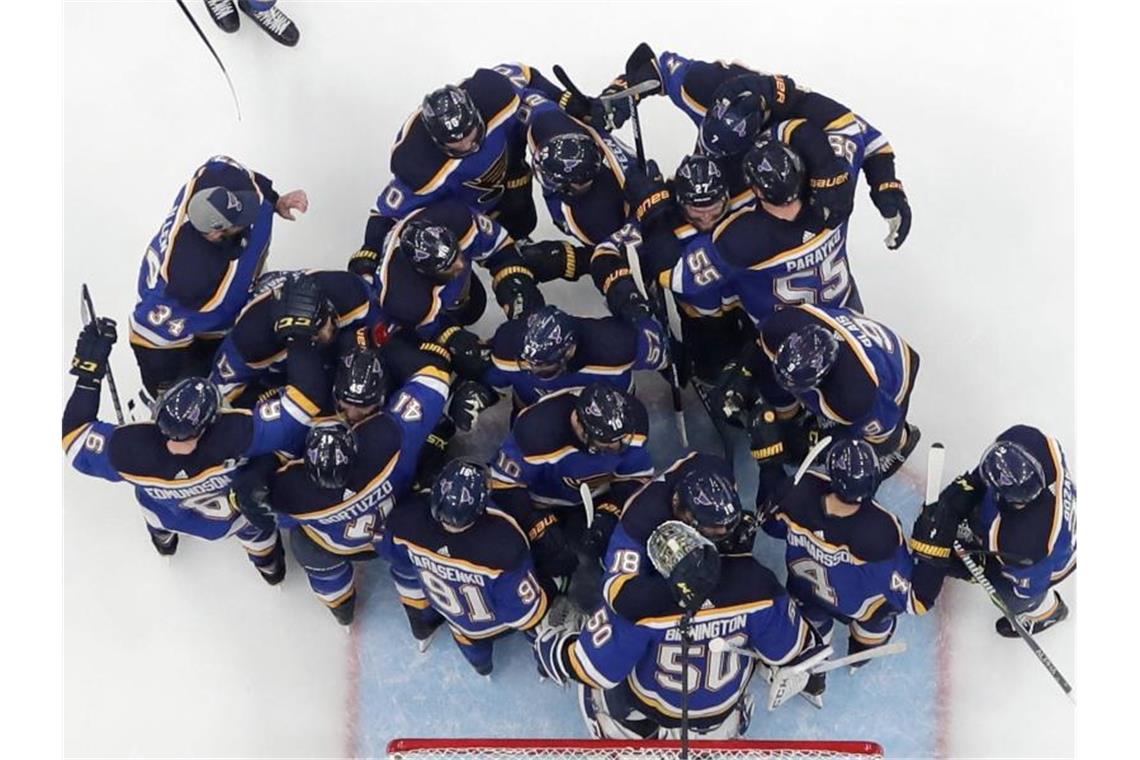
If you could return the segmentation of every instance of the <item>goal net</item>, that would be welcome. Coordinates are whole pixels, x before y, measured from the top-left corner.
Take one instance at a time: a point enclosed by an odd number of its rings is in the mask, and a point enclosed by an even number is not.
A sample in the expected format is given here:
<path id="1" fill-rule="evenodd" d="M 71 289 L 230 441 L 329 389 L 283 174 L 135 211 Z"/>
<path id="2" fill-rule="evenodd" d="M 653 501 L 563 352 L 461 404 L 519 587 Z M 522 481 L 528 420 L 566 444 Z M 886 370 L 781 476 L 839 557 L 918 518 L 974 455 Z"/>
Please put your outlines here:
<path id="1" fill-rule="evenodd" d="M 490 739 L 398 739 L 388 743 L 389 760 L 445 760 L 453 758 L 481 758 L 487 760 L 579 760 L 583 758 L 613 760 L 675 760 L 680 757 L 680 741 L 648 741 L 634 742 L 590 740 Z M 694 741 L 690 742 L 689 757 L 693 760 L 751 760 L 755 759 L 774 760 L 860 760 L 884 757 L 882 747 L 875 743 L 856 741 Z"/>

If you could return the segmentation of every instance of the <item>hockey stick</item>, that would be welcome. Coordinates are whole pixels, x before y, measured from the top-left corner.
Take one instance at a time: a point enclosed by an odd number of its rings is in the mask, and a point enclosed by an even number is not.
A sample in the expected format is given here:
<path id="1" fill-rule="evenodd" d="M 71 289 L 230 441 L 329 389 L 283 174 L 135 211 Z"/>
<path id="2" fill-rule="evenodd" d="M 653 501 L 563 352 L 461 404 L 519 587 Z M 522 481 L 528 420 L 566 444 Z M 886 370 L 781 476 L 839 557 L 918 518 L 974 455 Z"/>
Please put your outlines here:
<path id="1" fill-rule="evenodd" d="M 190 12 L 182 0 L 175 0 L 219 66 L 225 78 L 234 101 L 237 114 L 238 121 L 241 122 L 241 114 L 239 101 L 234 86 L 226 68 L 219 56 L 199 25 Z"/>
<path id="2" fill-rule="evenodd" d="M 818 665 L 809 669 L 809 673 L 813 674 L 824 673 L 844 667 L 862 662 L 905 652 L 907 648 L 906 641 L 896 641 L 859 652 L 836 659 L 825 659 Z M 759 660 L 761 656 L 753 650 L 734 646 L 730 644 L 724 638 L 714 638 L 709 641 L 708 648 L 713 652 L 731 652 L 754 659 Z"/>
<path id="3" fill-rule="evenodd" d="M 595 517 L 595 509 L 593 499 L 588 484 L 584 482 L 579 485 L 579 492 L 585 512 L 586 528 L 588 529 L 591 527 Z"/>
<path id="4" fill-rule="evenodd" d="M 794 485 L 798 484 L 804 475 L 824 449 L 832 442 L 832 436 L 826 436 L 811 448 L 800 465 L 795 474 L 793 482 Z"/>
<path id="5" fill-rule="evenodd" d="M 963 563 L 972 576 L 989 597 L 991 601 L 1011 624 L 1013 628 L 1030 649 L 1071 701 L 1075 704 L 1075 700 L 1072 687 L 1026 629 L 1019 623 L 1015 614 L 1010 611 L 982 570 L 970 557 L 968 553 L 956 540 L 953 544 L 954 553 Z"/>
<path id="6" fill-rule="evenodd" d="M 106 374 L 107 384 L 119 426 L 124 424 L 124 418 L 111 366 L 108 359 Z M 83 321 L 85 325 L 96 321 L 97 317 L 87 284 L 83 283 L 81 287 L 81 312 Z"/>
<path id="7" fill-rule="evenodd" d="M 689 699 L 688 676 L 689 660 L 688 651 L 692 641 L 689 628 L 692 616 L 689 612 L 682 615 L 680 622 L 681 654 L 681 673 L 682 707 L 680 734 L 680 760 L 689 760 Z"/>

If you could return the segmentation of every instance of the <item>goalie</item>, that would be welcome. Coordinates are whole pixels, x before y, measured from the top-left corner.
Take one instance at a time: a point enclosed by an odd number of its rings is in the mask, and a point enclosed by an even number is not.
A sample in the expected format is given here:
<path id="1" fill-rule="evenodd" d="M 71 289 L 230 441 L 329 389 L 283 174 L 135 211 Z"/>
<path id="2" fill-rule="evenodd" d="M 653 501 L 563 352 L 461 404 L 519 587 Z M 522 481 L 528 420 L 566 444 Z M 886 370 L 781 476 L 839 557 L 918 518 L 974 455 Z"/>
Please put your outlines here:
<path id="1" fill-rule="evenodd" d="M 562 684 L 572 680 L 579 682 L 579 702 L 588 727 L 595 739 L 675 739 L 680 737 L 685 702 L 690 732 L 701 739 L 733 739 L 746 733 L 755 703 L 746 692 L 759 660 L 773 671 L 769 710 L 800 691 L 808 680 L 808 669 L 832 652 L 800 613 L 773 574 L 747 554 L 719 555 L 714 545 L 693 528 L 678 521 L 666 521 L 650 535 L 647 552 L 653 567 L 628 578 L 614 595 L 588 619 L 581 632 L 551 626 L 538 632 L 534 645 L 540 674 Z M 687 638 L 687 659 L 681 651 Z"/>

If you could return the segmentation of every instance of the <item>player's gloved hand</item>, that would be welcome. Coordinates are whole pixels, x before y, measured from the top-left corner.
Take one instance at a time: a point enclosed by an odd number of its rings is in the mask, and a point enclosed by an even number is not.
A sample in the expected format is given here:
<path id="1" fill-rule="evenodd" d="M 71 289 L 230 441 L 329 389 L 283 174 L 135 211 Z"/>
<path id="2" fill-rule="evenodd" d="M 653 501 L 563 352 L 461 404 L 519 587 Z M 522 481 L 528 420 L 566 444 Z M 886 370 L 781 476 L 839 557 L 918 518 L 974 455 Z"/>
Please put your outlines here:
<path id="1" fill-rule="evenodd" d="M 369 280 L 375 275 L 380 263 L 380 254 L 377 252 L 368 248 L 361 248 L 349 258 L 347 265 L 348 271 L 352 272 Z"/>
<path id="2" fill-rule="evenodd" d="M 413 489 L 418 491 L 429 490 L 446 462 L 446 450 L 449 443 L 456 431 L 456 425 L 447 415 L 441 416 L 435 427 L 427 438 L 421 449 L 414 480 Z"/>
<path id="3" fill-rule="evenodd" d="M 273 304 L 274 323 L 273 327 L 275 334 L 288 344 L 295 341 L 313 342 L 323 325 L 320 315 L 328 302 L 315 277 L 304 276 L 289 283 Z"/>
<path id="4" fill-rule="evenodd" d="M 78 383 L 87 387 L 97 387 L 107 371 L 109 354 L 117 339 L 117 326 L 115 321 L 106 317 L 91 321 L 84 326 L 78 336 L 70 373 L 78 378 Z"/>
<path id="5" fill-rule="evenodd" d="M 620 76 L 604 89 L 591 103 L 591 116 L 590 121 L 593 126 L 610 131 L 620 128 L 632 116 L 632 105 L 629 98 L 622 98 L 610 100 L 606 102 L 601 99 L 627 89 L 629 84 Z"/>
<path id="6" fill-rule="evenodd" d="M 659 83 L 658 89 L 644 93 L 642 97 L 663 93 L 663 79 L 656 55 L 650 46 L 643 41 L 634 50 L 627 59 L 625 70 L 625 79 L 629 87 L 650 81 L 655 81 Z"/>
<path id="7" fill-rule="evenodd" d="M 577 634 L 560 627 L 546 627 L 539 630 L 533 642 L 533 651 L 540 678 L 548 678 L 562 686 L 570 680 L 569 672 L 565 664 L 565 652 L 576 640 Z"/>
<path id="8" fill-rule="evenodd" d="M 768 711 L 772 711 L 805 689 L 808 685 L 811 675 L 810 670 L 828 658 L 834 652 L 830 646 L 817 643 L 813 646 L 807 647 L 788 664 L 772 669 L 767 704 Z"/>
<path id="9" fill-rule="evenodd" d="M 562 531 L 556 514 L 547 511 L 537 515 L 537 519 L 530 525 L 527 532 L 534 556 L 536 569 L 543 575 L 553 578 L 570 577 L 578 566 L 577 554 L 569 547 Z"/>
<path id="10" fill-rule="evenodd" d="M 586 554 L 593 558 L 602 559 L 608 547 L 610 538 L 620 518 L 621 510 L 620 506 L 611 502 L 603 501 L 595 505 L 595 515 L 592 525 L 587 529 L 583 539 L 583 547 Z"/>
<path id="11" fill-rule="evenodd" d="M 551 241 L 521 242 L 517 245 L 519 253 L 525 265 L 540 283 L 560 279 L 575 281 L 588 271 L 588 251 L 583 247 L 576 247 L 568 241 L 550 240 Z"/>
<path id="12" fill-rule="evenodd" d="M 465 433 L 471 431 L 477 423 L 479 417 L 484 410 L 492 406 L 499 400 L 499 395 L 491 388 L 478 380 L 463 380 L 454 390 L 449 407 L 449 413 L 457 428 Z"/>
<path id="13" fill-rule="evenodd" d="M 756 534 L 759 528 L 759 520 L 753 512 L 744 511 L 740 521 L 730 535 L 718 543 L 718 549 L 723 553 L 730 554 L 751 553 Z"/>
<path id="14" fill-rule="evenodd" d="M 957 534 L 958 521 L 950 504 L 940 498 L 936 503 L 924 505 L 912 528 L 910 544 L 912 552 L 919 559 L 941 565 L 949 562 L 952 546 Z"/>
<path id="15" fill-rule="evenodd" d="M 784 442 L 783 430 L 774 407 L 767 404 L 760 404 L 748 412 L 746 419 L 746 427 L 749 434 L 752 457 L 760 467 L 781 466 L 786 463 L 786 448 Z"/>
<path id="16" fill-rule="evenodd" d="M 522 267 L 509 267 L 496 275 L 493 287 L 496 299 L 510 320 L 520 318 L 545 305 L 545 300 L 530 271 Z"/>
<path id="17" fill-rule="evenodd" d="M 943 504 L 953 516 L 956 524 L 968 519 L 982 500 L 985 492 L 985 484 L 973 470 L 960 475 L 944 488 L 938 497 L 939 504 Z"/>
<path id="18" fill-rule="evenodd" d="M 911 223 L 911 212 L 907 198 L 901 182 L 896 180 L 882 183 L 871 190 L 871 197 L 874 204 L 882 216 L 888 222 L 889 231 L 884 241 L 888 249 L 895 250 L 901 246 L 909 234 Z"/>
<path id="19" fill-rule="evenodd" d="M 453 327 L 444 331 L 440 337 L 440 342 L 451 355 L 451 368 L 461 379 L 481 379 L 489 367 L 490 361 L 490 348 L 480 340 L 475 333 L 460 327 Z"/>
<path id="20" fill-rule="evenodd" d="M 601 123 L 592 122 L 592 115 L 597 100 L 565 89 L 558 100 L 558 105 L 570 116 L 580 121 L 591 122 L 596 126 Z"/>
<path id="21" fill-rule="evenodd" d="M 612 313 L 626 321 L 634 324 L 643 319 L 651 317 L 652 313 L 646 299 L 637 289 L 636 285 L 631 276 L 619 277 L 610 287 L 605 294 L 607 305 Z"/>
<path id="22" fill-rule="evenodd" d="M 713 412 L 721 414 L 726 421 L 733 421 L 738 413 L 747 408 L 749 404 L 749 398 L 752 392 L 752 373 L 737 359 L 733 359 L 726 364 L 721 373 L 720 380 L 710 393 L 710 401 Z"/>
<path id="23" fill-rule="evenodd" d="M 231 506 L 242 514 L 252 526 L 263 531 L 276 530 L 277 524 L 269 498 L 269 481 L 276 464 L 276 458 L 273 454 L 254 459 L 247 467 L 241 468 L 233 478 L 228 496 Z"/>
<path id="24" fill-rule="evenodd" d="M 644 231 L 651 229 L 654 223 L 665 216 L 673 208 L 672 195 L 655 161 L 651 159 L 644 170 L 633 168 L 627 171 L 624 192 L 633 211 L 633 215 Z"/>
<path id="25" fill-rule="evenodd" d="M 836 174 L 810 178 L 809 183 L 811 190 L 808 203 L 813 212 L 823 225 L 833 229 L 849 217 L 854 207 L 854 184 L 849 171 L 844 169 Z"/>

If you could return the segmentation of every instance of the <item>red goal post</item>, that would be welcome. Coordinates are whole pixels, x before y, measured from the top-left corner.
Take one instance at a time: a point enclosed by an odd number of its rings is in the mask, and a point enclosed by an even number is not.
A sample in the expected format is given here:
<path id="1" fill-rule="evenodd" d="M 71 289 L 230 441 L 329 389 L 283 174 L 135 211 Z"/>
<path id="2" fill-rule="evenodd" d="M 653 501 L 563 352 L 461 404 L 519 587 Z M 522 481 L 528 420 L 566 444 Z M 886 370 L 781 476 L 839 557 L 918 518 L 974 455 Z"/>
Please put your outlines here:
<path id="1" fill-rule="evenodd" d="M 389 760 L 448 760 L 452 758 L 482 758 L 486 760 L 521 760 L 525 759 L 560 760 L 602 759 L 609 760 L 673 760 L 680 756 L 680 741 L 625 741 L 546 739 L 396 739 L 389 743 L 387 753 Z M 689 757 L 695 760 L 754 760 L 860 760 L 885 757 L 883 749 L 879 744 L 862 741 L 737 740 L 733 741 L 691 741 Z"/>

